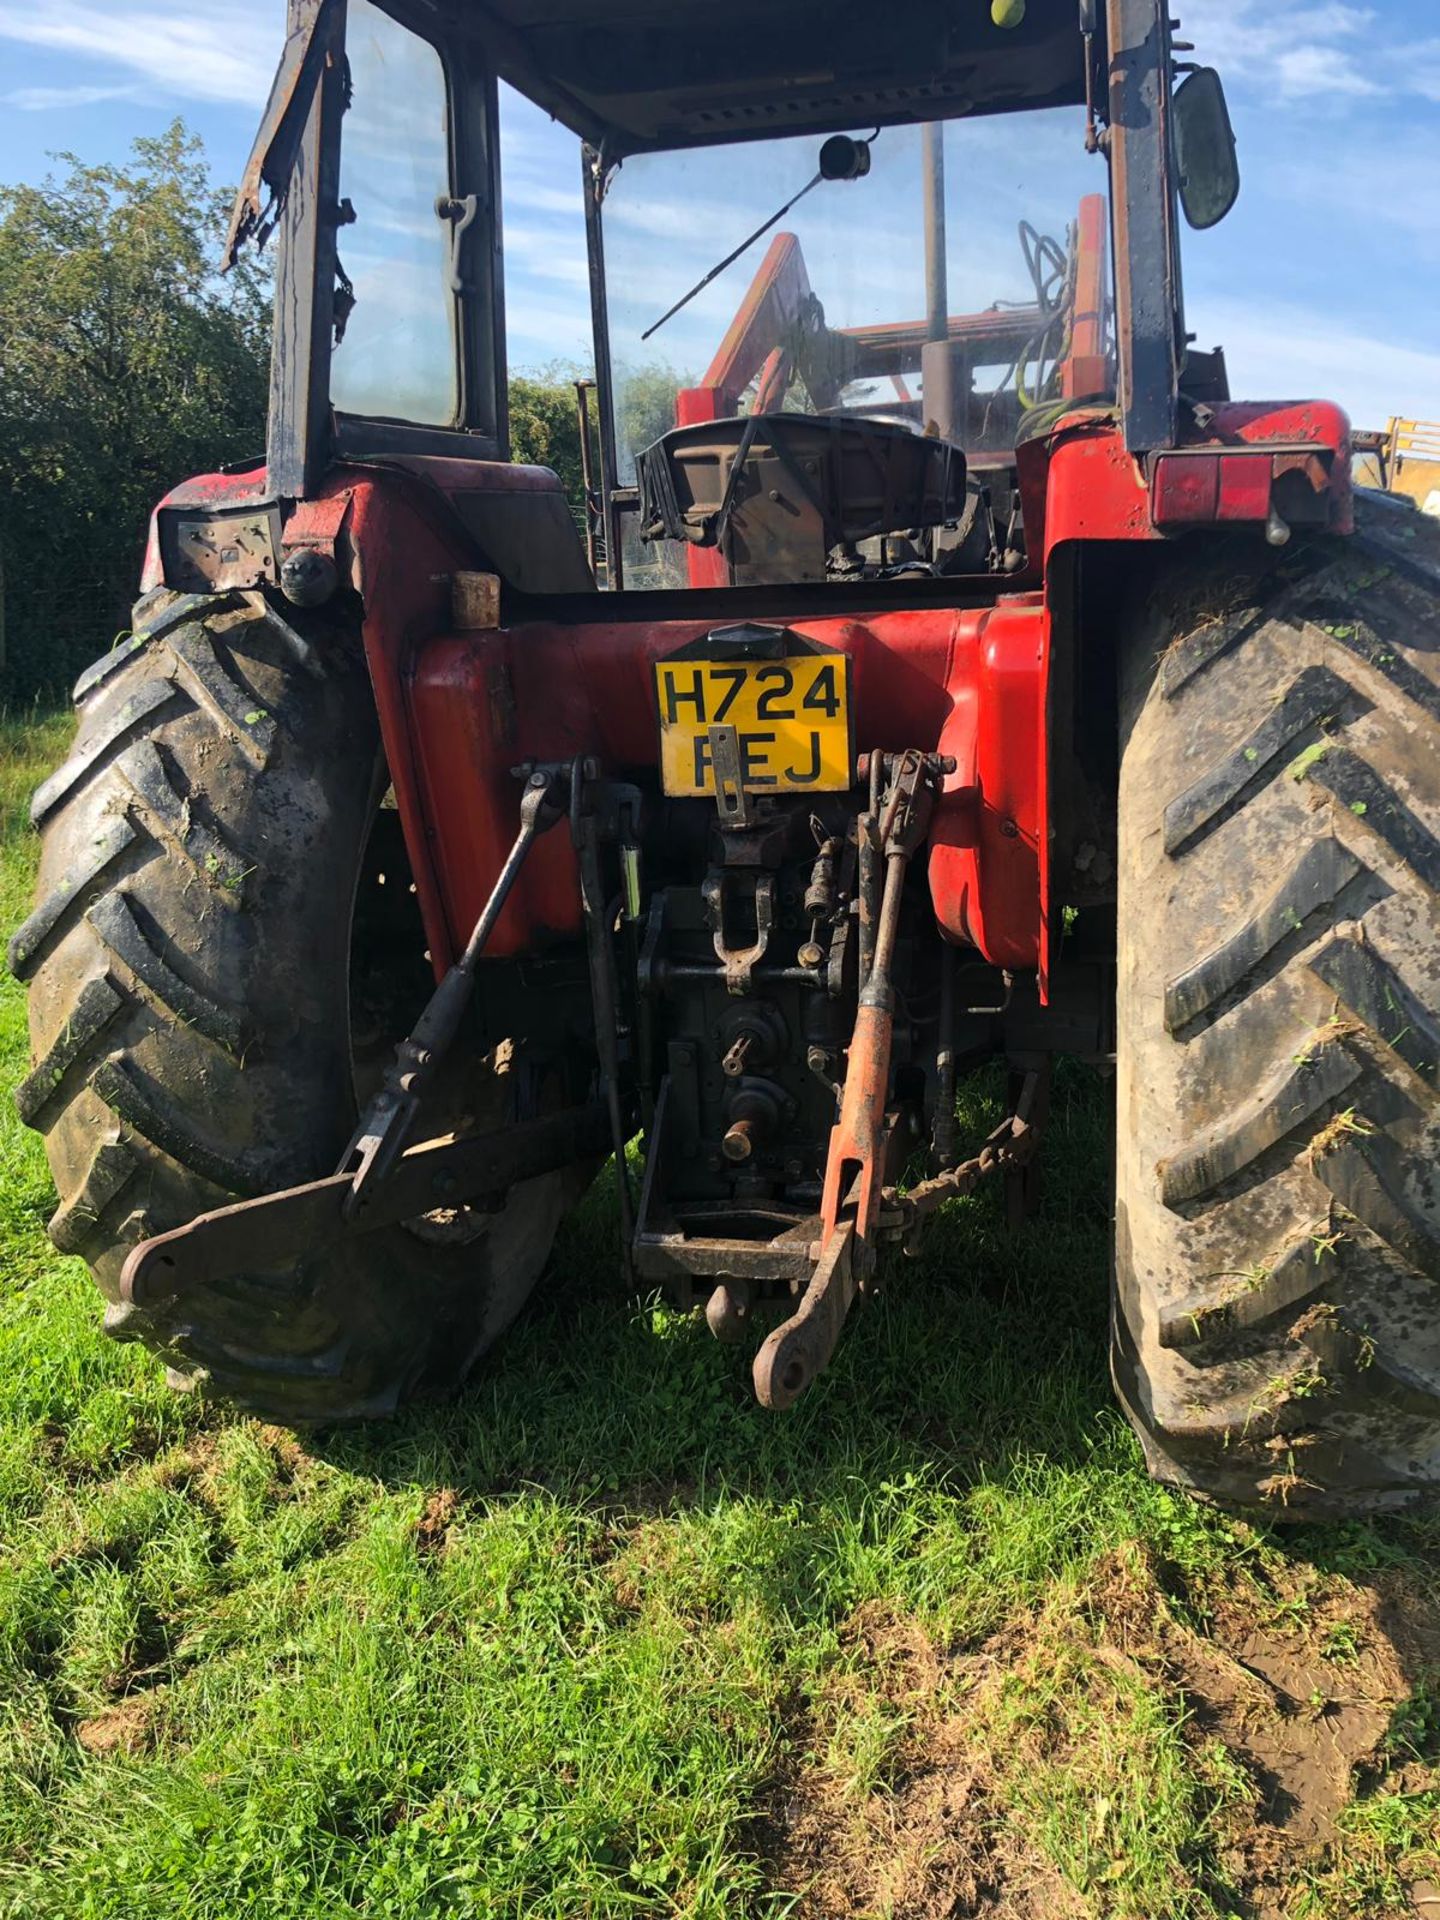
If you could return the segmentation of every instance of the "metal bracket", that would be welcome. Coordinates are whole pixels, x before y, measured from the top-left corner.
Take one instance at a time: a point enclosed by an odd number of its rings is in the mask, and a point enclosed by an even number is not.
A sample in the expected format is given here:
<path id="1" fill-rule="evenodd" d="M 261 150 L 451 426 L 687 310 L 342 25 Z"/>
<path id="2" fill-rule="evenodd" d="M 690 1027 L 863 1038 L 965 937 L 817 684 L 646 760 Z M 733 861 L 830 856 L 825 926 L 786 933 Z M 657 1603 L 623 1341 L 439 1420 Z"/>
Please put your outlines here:
<path id="1" fill-rule="evenodd" d="M 435 201 L 435 210 L 438 217 L 452 223 L 450 258 L 449 287 L 452 292 L 462 295 L 467 289 L 461 265 L 464 236 L 476 218 L 479 210 L 478 196 L 472 193 L 460 198 L 442 195 Z"/>
<path id="2" fill-rule="evenodd" d="M 347 1239 L 440 1208 L 452 1208 L 506 1192 L 512 1185 L 607 1150 L 610 1120 L 602 1106 L 573 1109 L 491 1133 L 419 1146 L 401 1156 L 392 1174 L 350 1209 L 351 1179 L 345 1173 L 218 1209 L 136 1246 L 127 1257 L 121 1278 L 121 1299 L 148 1307 L 235 1274 L 282 1271 L 341 1245 Z"/>
<path id="3" fill-rule="evenodd" d="M 707 731 L 715 782 L 717 810 L 722 828 L 750 828 L 759 820 L 759 807 L 753 804 L 744 784 L 738 730 L 731 725 L 713 725 Z"/>
<path id="4" fill-rule="evenodd" d="M 766 955 L 775 921 L 775 888 L 773 875 L 767 873 L 756 876 L 753 896 L 756 925 L 756 942 L 747 948 L 730 948 L 726 938 L 727 870 L 717 869 L 707 874 L 701 888 L 707 924 L 711 930 L 714 950 L 724 970 L 727 992 L 734 997 L 751 993 L 753 972 Z"/>

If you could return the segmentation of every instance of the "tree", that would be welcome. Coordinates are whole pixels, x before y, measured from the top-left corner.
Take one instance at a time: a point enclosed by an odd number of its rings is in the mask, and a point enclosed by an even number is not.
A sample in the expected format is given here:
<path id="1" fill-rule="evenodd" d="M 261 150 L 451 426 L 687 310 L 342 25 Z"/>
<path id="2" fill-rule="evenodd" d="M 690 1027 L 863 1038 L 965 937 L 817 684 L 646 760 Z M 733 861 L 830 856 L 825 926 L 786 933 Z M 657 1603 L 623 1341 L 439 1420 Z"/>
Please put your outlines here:
<path id="1" fill-rule="evenodd" d="M 514 460 L 551 467 L 560 476 L 572 505 L 578 510 L 584 498 L 574 381 L 588 375 L 581 369 L 558 361 L 528 374 L 512 374 L 509 381 L 511 450 Z M 635 367 L 619 367 L 616 379 L 616 412 L 622 477 L 629 478 L 629 458 L 676 425 L 676 394 L 694 380 L 657 360 Z M 589 402 L 598 483 L 599 411 L 597 395 L 592 391 Z"/>
<path id="2" fill-rule="evenodd" d="M 580 371 L 557 363 L 531 374 L 512 374 L 508 383 L 511 451 L 514 461 L 552 468 L 561 480 L 570 503 L 578 510 L 583 506 L 584 487 L 574 380 L 587 376 Z M 594 392 L 589 396 L 592 427 L 592 450 L 596 445 L 597 426 Z"/>
<path id="3" fill-rule="evenodd" d="M 666 362 L 656 360 L 617 369 L 616 386 L 617 440 L 631 458 L 676 425 L 676 404 L 679 390 L 694 385 L 693 375 L 678 372 Z"/>
<path id="4" fill-rule="evenodd" d="M 7 582 L 9 656 L 5 689 L 11 696 L 56 691 L 128 621 L 149 511 L 162 494 L 187 475 L 264 451 L 270 302 L 263 267 L 248 259 L 222 279 L 217 266 L 229 197 L 213 189 L 201 145 L 177 119 L 162 136 L 135 141 L 129 164 L 92 167 L 62 153 L 63 174 L 37 185 L 0 188 L 0 546 Z"/>

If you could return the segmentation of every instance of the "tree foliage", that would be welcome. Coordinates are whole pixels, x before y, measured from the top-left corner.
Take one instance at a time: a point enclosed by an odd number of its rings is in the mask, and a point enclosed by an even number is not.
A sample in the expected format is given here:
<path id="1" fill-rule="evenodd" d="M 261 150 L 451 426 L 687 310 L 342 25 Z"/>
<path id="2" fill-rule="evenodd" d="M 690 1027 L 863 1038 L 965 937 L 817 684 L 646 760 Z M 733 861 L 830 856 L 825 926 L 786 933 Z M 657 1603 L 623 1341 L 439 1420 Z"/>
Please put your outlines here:
<path id="1" fill-rule="evenodd" d="M 156 501 L 185 477 L 264 452 L 270 326 L 268 264 L 247 253 L 228 276 L 217 269 L 230 196 L 212 186 L 201 143 L 178 119 L 162 135 L 135 140 L 128 163 L 89 167 L 71 154 L 58 154 L 59 171 L 38 185 L 0 186 L 0 628 L 4 638 L 3 694 L 12 699 L 59 693 L 129 622 L 149 515 Z M 555 469 L 578 515 L 583 485 L 574 383 L 583 370 L 558 364 L 509 380 L 512 457 Z M 689 379 L 658 363 L 626 370 L 617 398 L 621 448 L 643 447 L 674 424 L 675 391 Z M 598 453 L 598 408 L 592 392 L 591 418 Z"/>
<path id="2" fill-rule="evenodd" d="M 514 461 L 549 467 L 559 475 L 572 506 L 581 507 L 584 494 L 575 381 L 585 376 L 575 369 L 555 365 L 532 374 L 512 374 L 508 382 L 511 450 Z M 589 397 L 593 449 L 596 444 L 596 409 L 594 392 Z"/>
<path id="3" fill-rule="evenodd" d="M 616 411 L 617 437 L 620 447 L 633 456 L 676 425 L 676 404 L 679 391 L 694 384 L 693 376 L 676 372 L 667 362 L 653 361 L 620 370 L 617 377 Z"/>
<path id="4" fill-rule="evenodd" d="M 179 479 L 264 449 L 270 300 L 261 269 L 248 260 L 223 279 L 217 268 L 228 197 L 212 188 L 201 145 L 177 120 L 164 134 L 135 142 L 126 165 L 86 166 L 69 153 L 57 156 L 64 170 L 38 186 L 0 187 L 0 557 L 4 558 L 8 657 L 5 689 L 12 696 L 58 689 L 128 621 L 150 508 Z"/>
<path id="5" fill-rule="evenodd" d="M 583 490 L 575 380 L 590 376 L 575 366 L 557 362 L 530 374 L 512 374 L 509 381 L 511 450 L 514 460 L 551 467 L 560 476 L 572 505 L 580 507 Z M 620 370 L 616 384 L 617 436 L 621 453 L 622 477 L 629 478 L 627 455 L 647 446 L 676 424 L 676 398 L 679 390 L 694 381 L 660 361 Z M 592 438 L 598 469 L 599 401 L 593 390 L 589 398 Z"/>

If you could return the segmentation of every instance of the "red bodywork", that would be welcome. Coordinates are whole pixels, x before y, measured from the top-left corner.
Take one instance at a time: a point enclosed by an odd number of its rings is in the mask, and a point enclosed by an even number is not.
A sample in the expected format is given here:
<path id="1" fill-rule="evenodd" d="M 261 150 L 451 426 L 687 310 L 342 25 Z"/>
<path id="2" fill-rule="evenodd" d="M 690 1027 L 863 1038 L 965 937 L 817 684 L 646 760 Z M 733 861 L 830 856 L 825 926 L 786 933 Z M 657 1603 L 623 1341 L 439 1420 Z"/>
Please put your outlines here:
<path id="1" fill-rule="evenodd" d="M 481 632 L 451 630 L 450 575 L 484 565 L 448 502 L 463 490 L 554 491 L 559 483 L 543 469 L 419 459 L 409 465 L 337 469 L 318 498 L 292 509 L 284 525 L 283 547 L 321 546 L 364 602 L 363 633 L 384 744 L 436 973 L 443 973 L 467 935 L 518 827 L 517 762 L 592 754 L 616 774 L 655 767 L 658 756 L 651 663 L 720 623 L 714 618 L 646 619 L 640 593 L 618 605 L 597 594 L 587 618 L 529 619 Z M 977 609 L 904 609 L 791 618 L 794 631 L 851 655 L 856 750 L 922 748 L 956 757 L 930 831 L 929 886 L 943 931 L 1005 967 L 1046 971 L 1048 943 L 1047 675 L 1054 635 L 1046 583 L 1055 551 L 1068 542 L 1163 540 L 1151 509 L 1161 454 L 1144 463 L 1127 454 L 1110 411 L 1080 411 L 1019 450 L 1028 548 L 1045 563 L 1015 591 Z M 1350 528 L 1348 424 L 1337 408 L 1311 403 L 1270 407 L 1221 405 L 1185 449 L 1184 495 L 1204 520 L 1222 498 L 1248 503 L 1250 517 L 1264 522 L 1269 491 L 1254 479 L 1302 473 L 1335 530 Z M 564 834 L 539 841 L 507 907 L 490 951 L 514 954 L 580 933 L 574 857 Z M 258 475 L 208 476 L 176 491 L 161 506 L 191 513 L 253 501 Z M 1194 463 L 1252 462 L 1246 485 L 1208 483 Z M 159 542 L 152 532 L 145 585 L 160 584 Z"/>
<path id="2" fill-rule="evenodd" d="M 852 705 L 862 748 L 896 751 L 913 746 L 955 754 L 959 770 L 948 780 L 932 829 L 931 891 L 941 927 L 1009 966 L 1035 966 L 1040 959 L 1042 911 L 1038 876 L 1041 823 L 1042 724 L 1047 617 L 1042 595 L 1029 595 L 981 610 L 920 610 L 794 620 L 799 635 L 850 655 Z M 452 936 L 469 930 L 514 833 L 517 791 L 508 769 L 524 758 L 555 760 L 590 754 L 617 772 L 655 766 L 657 742 L 653 663 L 708 632 L 715 620 L 607 623 L 601 601 L 594 624 L 530 623 L 485 634 L 441 635 L 424 645 L 415 663 L 408 704 L 424 809 L 440 868 L 455 879 L 446 890 Z M 537 846 L 496 933 L 493 952 L 518 952 L 543 940 L 578 936 L 581 924 L 573 856 L 566 840 L 554 835 Z"/>

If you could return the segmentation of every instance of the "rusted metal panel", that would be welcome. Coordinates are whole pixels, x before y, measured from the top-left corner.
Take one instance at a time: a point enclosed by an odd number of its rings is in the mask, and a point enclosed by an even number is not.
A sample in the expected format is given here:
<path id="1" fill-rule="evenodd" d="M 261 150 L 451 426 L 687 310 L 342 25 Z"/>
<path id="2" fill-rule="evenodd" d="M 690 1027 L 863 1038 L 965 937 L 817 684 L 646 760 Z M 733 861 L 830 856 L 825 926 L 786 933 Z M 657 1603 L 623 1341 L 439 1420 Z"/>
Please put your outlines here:
<path id="1" fill-rule="evenodd" d="M 461 570 L 451 576 L 452 604 L 452 621 L 458 631 L 493 631 L 500 623 L 501 582 L 498 575 L 481 571 Z"/>
<path id="2" fill-rule="evenodd" d="M 336 547 L 349 512 L 351 497 L 349 489 L 341 489 L 316 499 L 299 503 L 284 521 L 283 549 L 311 548 L 333 559 L 336 554 Z"/>
<path id="3" fill-rule="evenodd" d="M 160 545 L 164 580 L 170 585 L 183 592 L 214 592 L 275 585 L 279 576 L 279 510 L 273 506 L 223 512 L 167 513 L 160 518 Z"/>
<path id="4" fill-rule="evenodd" d="M 1077 225 L 1076 266 L 1072 330 L 1069 352 L 1060 369 L 1062 397 L 1073 400 L 1107 393 L 1112 383 L 1111 365 L 1107 352 L 1109 304 L 1109 280 L 1107 202 L 1104 195 L 1086 195 L 1080 203 Z"/>
<path id="5" fill-rule="evenodd" d="M 222 261 L 222 270 L 229 269 L 248 240 L 263 248 L 283 209 L 331 39 L 332 16 L 343 9 L 343 0 L 289 0 L 287 38 L 233 206 Z"/>

